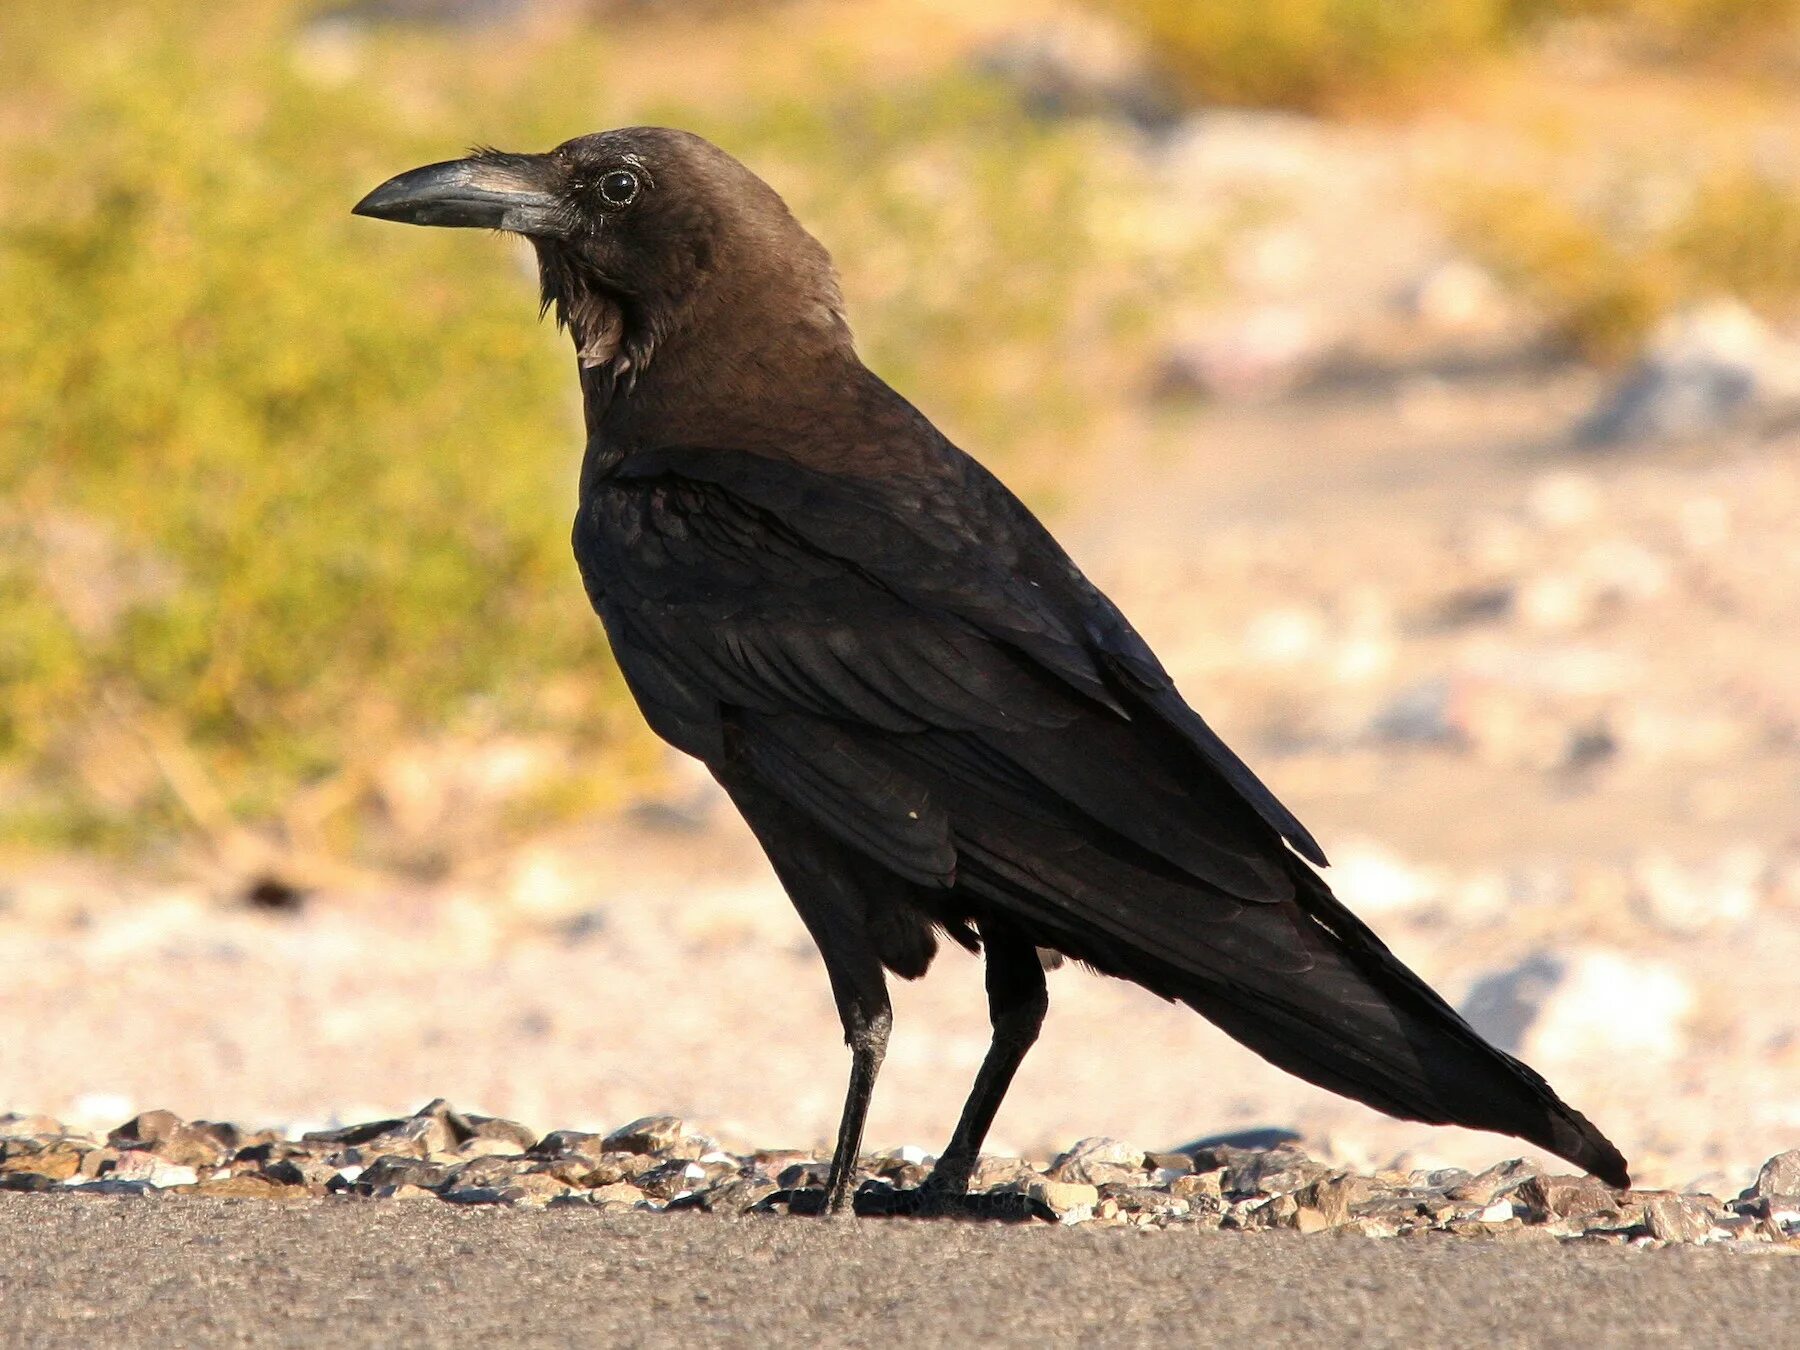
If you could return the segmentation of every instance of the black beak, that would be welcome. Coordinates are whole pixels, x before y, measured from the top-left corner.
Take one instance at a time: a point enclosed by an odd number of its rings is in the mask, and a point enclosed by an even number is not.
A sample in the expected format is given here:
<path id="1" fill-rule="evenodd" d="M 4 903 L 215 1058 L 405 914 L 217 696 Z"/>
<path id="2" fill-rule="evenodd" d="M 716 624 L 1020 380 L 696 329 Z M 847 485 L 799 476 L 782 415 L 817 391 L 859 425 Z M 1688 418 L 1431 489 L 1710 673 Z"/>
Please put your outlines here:
<path id="1" fill-rule="evenodd" d="M 497 229 L 525 235 L 556 236 L 566 232 L 566 212 L 560 200 L 547 189 L 550 165 L 546 156 L 483 153 L 471 158 L 428 165 L 396 176 L 369 193 L 353 209 L 353 214 L 419 225 Z"/>

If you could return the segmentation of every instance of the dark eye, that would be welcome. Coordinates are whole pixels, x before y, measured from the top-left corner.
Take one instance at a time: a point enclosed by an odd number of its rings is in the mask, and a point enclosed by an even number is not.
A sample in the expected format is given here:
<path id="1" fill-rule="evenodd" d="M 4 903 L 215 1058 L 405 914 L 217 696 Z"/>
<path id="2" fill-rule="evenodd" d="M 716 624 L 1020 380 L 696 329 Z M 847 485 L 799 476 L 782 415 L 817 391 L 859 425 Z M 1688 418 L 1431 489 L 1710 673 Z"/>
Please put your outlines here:
<path id="1" fill-rule="evenodd" d="M 608 173 L 599 181 L 599 192 L 605 203 L 615 207 L 622 207 L 630 204 L 640 192 L 640 182 L 638 176 L 629 170 L 619 169 Z"/>

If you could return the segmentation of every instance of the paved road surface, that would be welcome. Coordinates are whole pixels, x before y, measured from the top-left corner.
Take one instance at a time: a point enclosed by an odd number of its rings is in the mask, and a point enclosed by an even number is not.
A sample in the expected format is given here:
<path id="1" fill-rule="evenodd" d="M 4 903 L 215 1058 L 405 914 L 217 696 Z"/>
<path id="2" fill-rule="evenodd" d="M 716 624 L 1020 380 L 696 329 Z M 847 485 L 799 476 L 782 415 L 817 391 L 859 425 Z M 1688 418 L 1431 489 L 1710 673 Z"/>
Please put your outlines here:
<path id="1" fill-rule="evenodd" d="M 1650 1251 L 1448 1240 L 1378 1242 L 1356 1237 L 991 1227 L 970 1225 L 459 1209 L 432 1201 L 281 1204 L 184 1198 L 110 1199 L 0 1195 L 0 1345 L 621 1346 L 763 1344 L 900 1345 L 1167 1345 L 1800 1346 L 1800 1257 L 1689 1249 Z"/>

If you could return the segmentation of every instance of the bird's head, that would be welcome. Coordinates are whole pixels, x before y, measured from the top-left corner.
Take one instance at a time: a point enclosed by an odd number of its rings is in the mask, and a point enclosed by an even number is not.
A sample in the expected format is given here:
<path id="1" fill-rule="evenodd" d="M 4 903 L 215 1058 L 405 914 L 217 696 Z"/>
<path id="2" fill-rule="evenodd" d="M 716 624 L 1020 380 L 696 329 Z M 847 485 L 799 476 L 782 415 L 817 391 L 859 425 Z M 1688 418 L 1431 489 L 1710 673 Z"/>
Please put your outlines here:
<path id="1" fill-rule="evenodd" d="M 415 224 L 494 229 L 527 237 L 538 253 L 544 305 L 572 333 L 582 366 L 602 375 L 608 388 L 632 386 L 657 352 L 676 345 L 703 349 L 710 364 L 756 362 L 755 347 L 849 345 L 836 278 L 826 251 L 796 222 L 776 192 L 731 156 L 698 136 L 666 128 L 634 127 L 578 137 L 542 155 L 479 150 L 467 158 L 415 168 L 382 184 L 355 206 L 355 214 Z"/>

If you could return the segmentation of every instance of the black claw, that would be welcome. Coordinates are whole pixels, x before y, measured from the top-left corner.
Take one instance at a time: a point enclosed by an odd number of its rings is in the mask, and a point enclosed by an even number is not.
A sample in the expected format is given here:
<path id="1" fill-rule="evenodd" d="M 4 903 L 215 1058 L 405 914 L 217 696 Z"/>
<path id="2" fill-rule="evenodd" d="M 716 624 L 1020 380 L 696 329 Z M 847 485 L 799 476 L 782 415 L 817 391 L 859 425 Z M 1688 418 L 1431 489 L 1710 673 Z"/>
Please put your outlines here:
<path id="1" fill-rule="evenodd" d="M 1035 1218 L 1055 1222 L 1055 1214 L 1043 1203 L 1021 1193 L 1009 1192 L 966 1194 L 949 1193 L 928 1188 L 902 1189 L 869 1182 L 857 1191 L 852 1202 L 855 1214 L 866 1217 L 950 1218 L 980 1221 L 1027 1222 Z"/>
<path id="2" fill-rule="evenodd" d="M 821 1216 L 829 1212 L 827 1191 L 823 1188 L 809 1187 L 776 1191 L 765 1197 L 753 1208 L 760 1212 L 767 1212 L 779 1205 L 785 1206 L 788 1214 L 802 1216 Z"/>

